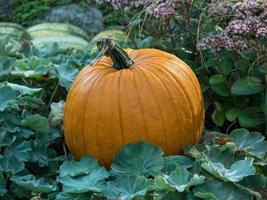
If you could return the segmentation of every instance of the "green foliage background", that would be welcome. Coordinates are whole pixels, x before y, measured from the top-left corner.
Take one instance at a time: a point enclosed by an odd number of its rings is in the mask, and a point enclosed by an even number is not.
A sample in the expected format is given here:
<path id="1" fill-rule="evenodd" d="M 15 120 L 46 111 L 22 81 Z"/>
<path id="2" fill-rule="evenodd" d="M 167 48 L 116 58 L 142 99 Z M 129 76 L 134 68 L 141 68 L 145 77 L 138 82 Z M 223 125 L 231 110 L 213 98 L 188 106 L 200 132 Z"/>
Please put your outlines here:
<path id="1" fill-rule="evenodd" d="M 6 36 L 0 35 L 0 186 L 0 199 L 6 200 L 15 199 L 29 199 L 33 198 L 62 200 L 69 199 L 83 200 L 88 199 L 182 199 L 197 200 L 264 199 L 267 186 L 267 143 L 263 135 L 266 135 L 267 99 L 266 75 L 267 71 L 266 60 L 259 60 L 257 50 L 250 50 L 239 52 L 224 49 L 220 51 L 198 51 L 195 45 L 202 37 L 224 27 L 226 22 L 219 18 L 209 16 L 207 12 L 207 1 L 198 0 L 189 13 L 179 12 L 172 20 L 162 20 L 147 16 L 138 9 L 115 9 L 106 4 L 98 5 L 104 16 L 106 29 L 115 28 L 127 32 L 129 39 L 127 45 L 134 48 L 154 47 L 173 53 L 190 65 L 197 75 L 201 84 L 205 101 L 206 114 L 205 133 L 201 144 L 184 147 L 184 155 L 164 156 L 164 151 L 148 143 L 129 144 L 121 149 L 115 157 L 110 171 L 98 164 L 96 159 L 88 156 L 76 162 L 69 153 L 64 143 L 62 120 L 63 114 L 63 104 L 70 86 L 79 70 L 90 63 L 96 57 L 89 50 L 60 52 L 57 44 L 52 44 L 44 50 L 34 48 L 28 41 L 16 41 Z M 28 26 L 38 22 L 46 12 L 55 6 L 69 4 L 68 0 L 56 1 L 50 0 L 34 1 L 22 0 L 24 1 L 11 0 L 13 21 Z M 267 56 L 265 51 L 263 56 Z"/>

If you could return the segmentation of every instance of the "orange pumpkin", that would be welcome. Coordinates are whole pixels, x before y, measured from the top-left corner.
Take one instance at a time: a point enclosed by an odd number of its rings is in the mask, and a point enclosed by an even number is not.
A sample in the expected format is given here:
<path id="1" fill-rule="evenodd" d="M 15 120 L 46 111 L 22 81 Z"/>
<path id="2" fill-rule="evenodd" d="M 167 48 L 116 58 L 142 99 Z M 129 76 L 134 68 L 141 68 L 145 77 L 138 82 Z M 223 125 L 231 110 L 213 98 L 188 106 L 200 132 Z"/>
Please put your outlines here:
<path id="1" fill-rule="evenodd" d="M 154 144 L 162 148 L 166 155 L 181 153 L 183 147 L 190 144 L 198 143 L 202 135 L 204 120 L 204 114 L 203 99 L 199 83 L 195 75 L 188 65 L 174 55 L 155 49 L 142 49 L 138 50 L 128 49 L 123 50 L 116 45 L 109 39 L 105 39 L 97 45 L 105 52 L 105 56 L 91 66 L 85 67 L 79 74 L 75 80 L 68 94 L 64 114 L 64 127 L 66 143 L 73 155 L 78 159 L 85 154 L 94 156 L 98 158 L 100 162 L 108 166 L 116 152 L 124 145 L 130 142 L 146 141 Z"/>

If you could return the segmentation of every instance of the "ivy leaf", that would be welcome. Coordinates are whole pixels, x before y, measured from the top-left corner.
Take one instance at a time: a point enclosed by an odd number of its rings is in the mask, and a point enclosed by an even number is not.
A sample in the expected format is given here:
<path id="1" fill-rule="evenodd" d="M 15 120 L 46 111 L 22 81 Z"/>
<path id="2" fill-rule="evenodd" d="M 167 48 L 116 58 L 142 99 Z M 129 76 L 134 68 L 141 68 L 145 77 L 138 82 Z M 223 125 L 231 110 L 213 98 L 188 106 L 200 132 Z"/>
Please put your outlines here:
<path id="1" fill-rule="evenodd" d="M 60 167 L 60 177 L 68 176 L 72 177 L 89 174 L 92 170 L 98 167 L 99 167 L 99 165 L 96 159 L 96 158 L 91 157 L 87 156 L 84 156 L 81 160 L 77 162 L 73 160 L 66 160 Z"/>
<path id="2" fill-rule="evenodd" d="M 205 180 L 205 177 L 197 174 L 191 175 L 185 168 L 178 165 L 175 171 L 171 172 L 171 174 L 169 175 L 161 175 L 156 177 L 155 179 L 155 183 L 160 189 L 164 189 L 173 188 L 180 192 L 184 192 L 184 191 L 189 189 L 192 186 L 203 184 Z"/>
<path id="3" fill-rule="evenodd" d="M 42 138 L 46 138 L 48 133 L 49 133 L 49 126 L 48 119 L 38 114 L 33 114 L 35 115 L 30 115 L 26 117 L 21 121 L 21 125 L 24 127 L 28 128 L 37 132 L 42 133 L 42 136 L 38 135 Z"/>
<path id="4" fill-rule="evenodd" d="M 74 194 L 71 193 L 61 192 L 56 195 L 56 200 L 87 200 L 91 199 L 92 195 L 91 193 Z"/>
<path id="5" fill-rule="evenodd" d="M 147 192 L 148 191 L 153 188 L 153 180 L 147 179 L 145 177 L 141 176 L 126 176 L 125 175 L 118 177 L 118 179 L 114 182 L 109 182 L 107 188 L 104 192 L 105 196 L 110 199 L 130 200 L 136 198 L 144 198 L 144 197 Z"/>
<path id="6" fill-rule="evenodd" d="M 6 109 L 10 107 L 14 106 L 14 105 L 16 102 L 16 95 L 14 91 L 10 87 L 6 86 L 0 86 L 0 111 L 2 112 Z"/>
<path id="7" fill-rule="evenodd" d="M 195 196 L 205 200 L 235 200 L 242 199 L 251 200 L 254 198 L 253 197 L 249 192 L 238 187 L 229 182 L 222 182 L 217 180 L 213 180 L 208 182 L 193 189 L 194 193 Z"/>
<path id="8" fill-rule="evenodd" d="M 250 132 L 247 130 L 243 128 L 241 129 L 235 129 L 235 130 L 231 132 L 230 136 L 233 138 L 233 142 L 238 145 L 238 149 L 241 150 L 245 151 L 251 155 L 258 157 L 263 157 L 267 152 L 267 142 L 263 140 L 265 139 L 264 136 L 257 132 Z"/>
<path id="9" fill-rule="evenodd" d="M 143 142 L 141 142 L 137 144 L 131 144 L 133 143 L 128 144 L 121 149 L 120 150 L 113 160 L 113 164 L 111 166 L 112 171 L 111 172 L 112 174 L 120 176 L 121 175 L 126 175 L 130 176 L 133 175 L 137 176 L 139 175 L 143 175 L 146 177 L 151 176 L 149 175 L 154 176 L 156 175 L 163 169 L 164 165 L 163 153 L 161 149 L 151 144 Z"/>
<path id="10" fill-rule="evenodd" d="M 242 180 L 246 177 L 252 175 L 253 175 L 257 172 L 256 171 L 253 165 L 253 159 L 248 159 L 244 160 L 241 160 L 236 162 L 232 165 L 231 165 L 230 169 L 226 169 L 222 163 L 215 162 L 217 163 L 210 162 L 202 163 L 201 166 L 203 168 L 207 171 L 212 174 L 216 177 L 220 178 L 223 180 L 227 181 L 238 182 Z"/>
<path id="11" fill-rule="evenodd" d="M 69 193 L 78 193 L 97 192 L 101 192 L 106 188 L 106 184 L 105 179 L 109 177 L 109 173 L 102 167 L 98 167 L 93 169 L 86 175 L 75 177 L 73 178 L 69 176 L 60 177 L 58 178 L 59 182 L 63 185 L 63 191 Z"/>
<path id="12" fill-rule="evenodd" d="M 226 85 L 226 82 L 223 76 L 221 75 L 214 75 L 210 77 L 209 82 L 210 85 L 212 90 L 221 96 L 225 97 L 229 97 L 230 96 L 230 92 Z"/>
<path id="13" fill-rule="evenodd" d="M 42 178 L 38 179 L 36 177 L 30 174 L 29 175 L 21 176 L 12 176 L 10 180 L 18 185 L 23 188 L 30 191 L 37 193 L 49 193 L 57 190 L 57 186 L 55 184 L 51 184 L 44 180 L 46 179 Z"/>
<path id="14" fill-rule="evenodd" d="M 2 173 L 0 173 L 0 198 L 2 196 L 7 192 L 6 187 L 6 182 L 4 177 Z"/>
<path id="15" fill-rule="evenodd" d="M 178 156 L 172 156 L 164 157 L 164 164 L 163 173 L 167 173 L 168 174 L 176 169 L 177 165 L 181 165 L 181 166 L 185 167 L 185 169 L 191 168 L 193 166 L 194 162 L 194 160 L 192 158 L 180 155 L 176 155 Z"/>
<path id="16" fill-rule="evenodd" d="M 58 72 L 59 84 L 64 87 L 67 89 L 65 90 L 69 90 L 70 87 L 75 78 L 78 73 L 79 70 L 73 67 L 72 68 L 68 62 L 64 64 L 60 64 L 58 68 Z"/>
<path id="17" fill-rule="evenodd" d="M 264 89 L 264 85 L 262 83 L 260 78 L 254 77 L 244 77 L 246 78 L 239 79 L 232 85 L 231 90 L 232 94 L 237 95 L 250 95 L 255 94 L 260 92 Z"/>

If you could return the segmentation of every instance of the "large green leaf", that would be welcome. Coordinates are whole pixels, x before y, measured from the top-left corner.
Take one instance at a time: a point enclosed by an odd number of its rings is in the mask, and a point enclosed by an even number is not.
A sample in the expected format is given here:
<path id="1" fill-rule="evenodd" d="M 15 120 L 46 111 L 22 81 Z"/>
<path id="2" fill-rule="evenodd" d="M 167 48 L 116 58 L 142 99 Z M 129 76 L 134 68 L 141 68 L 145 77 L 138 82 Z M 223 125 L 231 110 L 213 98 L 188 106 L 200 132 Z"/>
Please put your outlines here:
<path id="1" fill-rule="evenodd" d="M 217 163 L 211 162 L 206 162 L 201 164 L 202 168 L 203 168 L 210 173 L 216 177 L 220 178 L 223 180 L 227 181 L 238 182 L 248 176 L 253 175 L 256 173 L 256 170 L 253 165 L 253 159 L 245 159 L 247 160 L 242 160 L 238 161 L 231 165 L 231 166 L 228 170 L 222 163 L 216 162 Z"/>
<path id="2" fill-rule="evenodd" d="M 258 107 L 248 107 L 240 112 L 238 120 L 241 126 L 244 127 L 256 127 L 264 123 L 264 115 Z"/>
<path id="3" fill-rule="evenodd" d="M 58 74 L 59 84 L 64 87 L 65 87 L 68 91 L 70 87 L 75 78 L 78 73 L 78 69 L 77 69 L 73 67 L 71 67 L 69 63 L 65 63 L 67 64 L 63 64 L 59 65 L 58 70 Z"/>
<path id="4" fill-rule="evenodd" d="M 263 157 L 267 152 L 267 142 L 263 140 L 265 139 L 264 136 L 257 132 L 250 132 L 247 130 L 243 128 L 241 129 L 235 129 L 235 130 L 231 132 L 230 136 L 233 138 L 233 142 L 237 144 L 238 150 L 246 151 L 248 153 L 257 157 Z"/>
<path id="5" fill-rule="evenodd" d="M 175 155 L 177 156 L 172 156 L 164 157 L 164 164 L 163 173 L 167 173 L 168 174 L 176 169 L 177 165 L 180 165 L 186 168 L 187 169 L 192 167 L 194 163 L 194 160 L 192 158 L 180 155 Z"/>
<path id="6" fill-rule="evenodd" d="M 7 83 L 3 83 L 6 85 L 12 88 L 13 90 L 18 92 L 22 95 L 29 95 L 39 97 L 41 97 L 43 90 L 42 88 L 30 88 L 26 86 L 5 82 Z"/>
<path id="7" fill-rule="evenodd" d="M 64 161 L 64 162 L 60 167 L 60 177 L 68 176 L 73 177 L 89 174 L 92 170 L 98 167 L 99 167 L 99 165 L 96 159 L 92 157 L 84 156 L 80 161 L 68 160 Z"/>
<path id="8" fill-rule="evenodd" d="M 251 200 L 254 198 L 253 197 L 250 193 L 245 190 L 243 190 L 229 182 L 222 182 L 217 180 L 213 180 L 208 182 L 193 189 L 194 193 L 194 195 L 202 199 L 207 200 Z"/>
<path id="9" fill-rule="evenodd" d="M 163 175 L 157 176 L 155 179 L 155 185 L 161 189 L 170 189 L 172 188 L 180 192 L 185 192 L 183 191 L 187 190 L 192 186 L 203 184 L 205 180 L 205 177 L 197 174 L 191 175 L 185 168 L 178 165 L 175 171 L 171 172 L 171 174 L 169 175 Z"/>
<path id="10" fill-rule="evenodd" d="M 107 187 L 104 193 L 107 198 L 112 199 L 129 200 L 137 198 L 144 198 L 144 197 L 148 190 L 152 189 L 154 184 L 153 185 L 153 180 L 146 179 L 145 177 L 141 176 L 127 176 L 123 175 L 125 176 L 119 176 L 117 180 L 113 182 L 109 182 Z"/>
<path id="11" fill-rule="evenodd" d="M 10 73 L 11 69 L 11 65 L 14 63 L 15 59 L 13 58 L 8 57 L 4 57 L 0 59 L 0 77 L 4 75 L 6 75 Z"/>
<path id="12" fill-rule="evenodd" d="M 232 108 L 231 108 L 228 110 L 227 111 L 225 117 L 226 115 L 226 119 L 232 122 L 233 121 L 238 117 L 241 110 L 239 109 L 241 108 L 234 107 Z"/>
<path id="13" fill-rule="evenodd" d="M 43 167 L 48 165 L 49 158 L 48 157 L 48 149 L 46 144 L 40 142 L 34 141 L 32 141 L 31 146 L 32 151 L 31 152 L 31 161 L 33 162 L 37 162 L 40 167 Z"/>
<path id="14" fill-rule="evenodd" d="M 121 149 L 113 160 L 113 164 L 111 165 L 111 169 L 112 169 L 111 173 L 115 175 L 126 175 L 130 176 L 133 175 L 137 176 L 139 175 L 143 175 L 146 177 L 150 176 L 150 175 L 154 176 L 156 175 L 163 169 L 164 165 L 163 153 L 161 149 L 151 144 L 143 142 L 139 142 L 141 143 L 135 144 L 131 143 L 125 146 Z"/>
<path id="15" fill-rule="evenodd" d="M 214 75 L 210 77 L 209 82 L 210 85 L 212 90 L 214 91 L 221 96 L 226 97 L 230 96 L 230 91 L 227 87 L 226 82 L 223 76 L 221 75 Z"/>
<path id="16" fill-rule="evenodd" d="M 14 105 L 16 102 L 16 95 L 14 91 L 13 91 L 11 87 L 7 86 L 1 86 L 0 84 L 0 110 L 1 112 L 10 107 L 14 106 Z"/>
<path id="17" fill-rule="evenodd" d="M 12 172 L 10 173 L 15 174 L 21 171 L 25 168 L 25 165 L 23 161 L 21 161 L 14 156 L 5 156 L 1 158 L 0 159 L 0 171 L 8 172 Z"/>
<path id="18" fill-rule="evenodd" d="M 215 102 L 214 105 L 215 108 L 213 113 L 212 113 L 211 117 L 214 123 L 218 126 L 223 126 L 223 125 L 225 121 L 225 111 L 223 107 L 223 105 L 218 102 Z"/>
<path id="19" fill-rule="evenodd" d="M 12 176 L 10 180 L 18 185 L 23 188 L 32 192 L 39 193 L 49 193 L 57 190 L 57 186 L 55 184 L 51 184 L 48 182 L 43 178 L 38 179 L 34 176 L 31 174 L 23 176 Z"/>
<path id="20" fill-rule="evenodd" d="M 77 194 L 62 192 L 58 193 L 56 196 L 56 200 L 87 200 L 91 199 L 92 195 L 92 193 L 87 193 Z"/>
<path id="21" fill-rule="evenodd" d="M 15 140 L 16 139 L 15 136 L 12 136 L 9 134 L 7 132 L 3 127 L 0 127 L 0 148 L 1 148 L 11 145 Z"/>
<path id="22" fill-rule="evenodd" d="M 262 174 L 255 174 L 255 175 L 247 177 L 241 182 L 239 183 L 245 187 L 247 187 L 257 189 L 266 189 L 267 187 L 267 176 L 265 176 Z"/>
<path id="23" fill-rule="evenodd" d="M 43 135 L 40 135 L 42 139 L 43 138 L 47 138 L 46 137 L 49 132 L 49 125 L 48 120 L 47 118 L 42 116 L 38 114 L 33 114 L 35 115 L 30 115 L 25 118 L 21 121 L 21 125 L 24 127 L 28 128 L 37 132 L 41 133 Z"/>
<path id="24" fill-rule="evenodd" d="M 16 139 L 9 147 L 5 148 L 4 153 L 4 154 L 6 157 L 10 157 L 14 156 L 15 157 L 20 161 L 28 161 L 32 158 L 31 157 L 30 153 L 32 149 L 31 150 L 31 145 L 29 141 L 24 140 L 17 138 Z"/>
<path id="25" fill-rule="evenodd" d="M 106 188 L 106 184 L 105 179 L 109 177 L 109 173 L 102 167 L 98 167 L 93 169 L 88 173 L 88 174 L 80 176 L 74 177 L 67 176 L 61 177 L 58 178 L 59 182 L 63 185 L 63 191 L 69 193 L 80 193 L 97 192 L 101 192 Z"/>
<path id="26" fill-rule="evenodd" d="M 244 77 L 246 78 L 239 79 L 232 85 L 231 89 L 231 93 L 235 95 L 250 95 L 255 94 L 260 92 L 264 89 L 264 85 L 262 83 L 260 78 L 254 77 Z"/>

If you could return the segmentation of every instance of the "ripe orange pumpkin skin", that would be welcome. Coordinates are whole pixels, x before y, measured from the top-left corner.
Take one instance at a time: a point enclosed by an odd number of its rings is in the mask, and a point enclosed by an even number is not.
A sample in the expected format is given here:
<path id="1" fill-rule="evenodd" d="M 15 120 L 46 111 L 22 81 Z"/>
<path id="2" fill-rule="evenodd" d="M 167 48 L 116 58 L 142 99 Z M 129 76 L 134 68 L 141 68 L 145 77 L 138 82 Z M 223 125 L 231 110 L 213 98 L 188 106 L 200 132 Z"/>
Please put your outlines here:
<path id="1" fill-rule="evenodd" d="M 122 146 L 130 142 L 146 141 L 154 144 L 162 148 L 166 155 L 181 153 L 183 146 L 191 144 L 198 143 L 202 135 L 204 120 L 204 104 L 200 86 L 196 77 L 188 65 L 174 55 L 155 49 L 143 49 L 137 50 L 127 49 L 125 50 L 133 62 L 132 66 L 128 68 L 119 70 L 114 68 L 112 59 L 106 56 L 102 57 L 100 61 L 90 66 L 85 67 L 79 74 L 75 80 L 68 94 L 64 114 L 64 127 L 66 143 L 73 155 L 78 159 L 85 154 L 97 157 L 101 163 L 109 166 L 113 157 Z"/>

